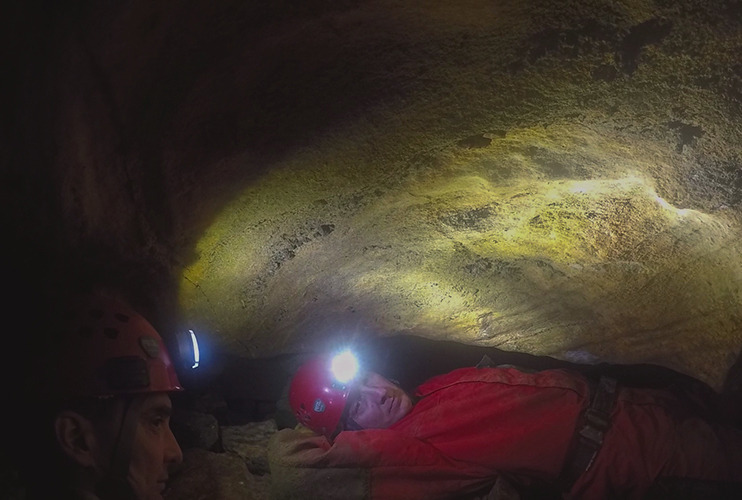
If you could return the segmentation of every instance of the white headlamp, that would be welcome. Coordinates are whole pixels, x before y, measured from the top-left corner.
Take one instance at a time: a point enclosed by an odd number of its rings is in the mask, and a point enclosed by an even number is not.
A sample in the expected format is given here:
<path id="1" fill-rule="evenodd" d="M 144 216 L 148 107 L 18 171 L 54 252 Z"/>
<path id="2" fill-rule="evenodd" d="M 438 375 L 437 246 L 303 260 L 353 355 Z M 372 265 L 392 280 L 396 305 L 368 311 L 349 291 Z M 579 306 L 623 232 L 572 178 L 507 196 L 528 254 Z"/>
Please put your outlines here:
<path id="1" fill-rule="evenodd" d="M 331 363 L 331 371 L 336 380 L 344 384 L 346 384 L 355 378 L 359 371 L 360 366 L 357 357 L 349 350 L 344 350 L 332 358 Z"/>
<path id="2" fill-rule="evenodd" d="M 178 332 L 176 335 L 178 343 L 178 357 L 184 365 L 194 369 L 199 366 L 200 358 L 199 344 L 194 331 L 189 329 L 187 332 Z"/>

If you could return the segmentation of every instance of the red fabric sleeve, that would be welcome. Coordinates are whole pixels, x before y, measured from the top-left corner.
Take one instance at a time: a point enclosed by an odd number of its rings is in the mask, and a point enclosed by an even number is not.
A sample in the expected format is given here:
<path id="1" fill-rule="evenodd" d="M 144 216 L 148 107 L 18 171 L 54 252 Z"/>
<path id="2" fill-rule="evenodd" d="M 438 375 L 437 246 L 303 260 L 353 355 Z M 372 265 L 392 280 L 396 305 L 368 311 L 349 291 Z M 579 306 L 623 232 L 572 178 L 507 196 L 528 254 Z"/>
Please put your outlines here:
<path id="1" fill-rule="evenodd" d="M 269 452 L 274 481 L 282 481 L 280 494 L 273 494 L 277 498 L 300 498 L 307 488 L 307 481 L 311 482 L 310 496 L 314 498 L 341 498 L 336 494 L 340 484 L 351 495 L 346 498 L 365 498 L 383 500 L 429 500 L 458 498 L 493 484 L 496 478 L 491 470 L 447 458 L 431 445 L 391 430 L 379 429 L 340 432 L 332 445 L 323 437 L 285 429 L 277 433 L 271 441 Z"/>
<path id="2" fill-rule="evenodd" d="M 337 437 L 329 453 L 340 462 L 353 462 L 371 469 L 371 499 L 433 499 L 460 498 L 463 494 L 472 493 L 494 483 L 497 475 L 489 468 L 481 467 L 451 459 L 445 456 L 435 447 L 418 439 L 391 430 L 381 429 L 370 429 L 362 431 L 343 432 Z"/>

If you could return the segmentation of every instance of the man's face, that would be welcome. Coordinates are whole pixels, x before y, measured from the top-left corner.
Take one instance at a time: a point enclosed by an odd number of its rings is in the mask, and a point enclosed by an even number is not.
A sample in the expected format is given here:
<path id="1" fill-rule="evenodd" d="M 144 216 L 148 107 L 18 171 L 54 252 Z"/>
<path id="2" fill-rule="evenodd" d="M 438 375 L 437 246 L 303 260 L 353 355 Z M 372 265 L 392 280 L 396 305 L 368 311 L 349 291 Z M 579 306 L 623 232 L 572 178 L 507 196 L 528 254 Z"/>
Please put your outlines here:
<path id="1" fill-rule="evenodd" d="M 161 499 L 168 479 L 168 467 L 182 462 L 182 452 L 169 426 L 172 409 L 171 401 L 168 395 L 164 393 L 155 393 L 145 397 L 138 419 L 138 424 L 131 452 L 131 459 L 127 478 L 138 498 L 144 500 Z"/>
<path id="2" fill-rule="evenodd" d="M 399 387 L 387 379 L 373 372 L 367 372 L 355 387 L 354 394 L 349 401 L 350 407 L 348 417 L 363 428 L 388 428 L 409 413 L 413 405 L 411 398 Z"/>

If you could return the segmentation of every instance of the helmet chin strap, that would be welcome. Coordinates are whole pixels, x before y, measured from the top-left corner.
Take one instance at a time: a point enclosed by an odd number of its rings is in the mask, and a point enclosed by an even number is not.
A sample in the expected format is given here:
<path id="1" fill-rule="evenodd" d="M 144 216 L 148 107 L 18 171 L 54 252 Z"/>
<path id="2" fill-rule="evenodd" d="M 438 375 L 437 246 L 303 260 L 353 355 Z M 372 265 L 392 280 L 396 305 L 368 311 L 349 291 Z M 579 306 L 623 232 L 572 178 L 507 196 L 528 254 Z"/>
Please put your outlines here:
<path id="1" fill-rule="evenodd" d="M 135 395 L 124 400 L 121 424 L 115 442 L 108 473 L 99 485 L 97 493 L 102 500 L 129 500 L 136 499 L 136 495 L 128 479 L 128 474 L 132 449 L 137 429 L 140 413 L 144 398 Z"/>

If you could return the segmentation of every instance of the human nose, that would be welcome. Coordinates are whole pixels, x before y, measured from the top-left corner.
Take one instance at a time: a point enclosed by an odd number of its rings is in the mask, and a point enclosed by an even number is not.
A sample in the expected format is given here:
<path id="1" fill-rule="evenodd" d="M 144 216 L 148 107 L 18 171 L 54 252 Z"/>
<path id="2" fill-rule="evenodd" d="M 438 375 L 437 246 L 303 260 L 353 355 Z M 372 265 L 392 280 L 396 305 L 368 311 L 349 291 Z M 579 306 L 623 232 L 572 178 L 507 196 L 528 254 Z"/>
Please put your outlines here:
<path id="1" fill-rule="evenodd" d="M 386 389 L 382 387 L 370 386 L 363 386 L 361 389 L 361 394 L 370 400 L 375 403 L 382 404 L 384 403 L 387 397 L 387 393 Z"/>
<path id="2" fill-rule="evenodd" d="M 182 451 L 172 431 L 168 425 L 168 430 L 166 438 L 165 450 L 164 459 L 165 463 L 174 464 L 180 464 L 183 460 L 183 456 Z"/>

